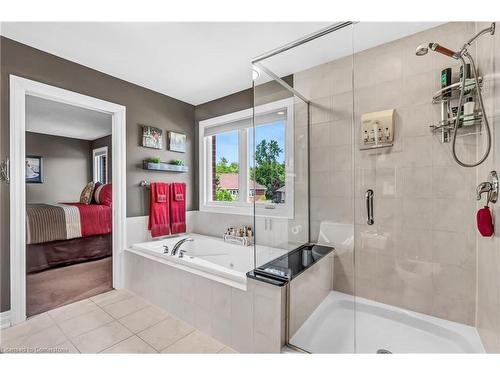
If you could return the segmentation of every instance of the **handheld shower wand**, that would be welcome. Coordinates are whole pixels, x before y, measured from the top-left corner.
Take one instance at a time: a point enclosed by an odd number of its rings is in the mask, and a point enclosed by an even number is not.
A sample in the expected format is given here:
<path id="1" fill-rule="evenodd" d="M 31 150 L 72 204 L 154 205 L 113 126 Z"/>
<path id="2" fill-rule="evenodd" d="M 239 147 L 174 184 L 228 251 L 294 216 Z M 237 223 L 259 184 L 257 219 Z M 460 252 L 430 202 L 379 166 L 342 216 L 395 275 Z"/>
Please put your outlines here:
<path id="1" fill-rule="evenodd" d="M 465 76 L 461 79 L 459 101 L 458 106 L 459 110 L 456 116 L 453 129 L 452 148 L 452 154 L 455 161 L 460 165 L 464 167 L 476 167 L 485 161 L 491 150 L 491 131 L 484 106 L 483 100 L 476 67 L 473 58 L 468 52 L 468 48 L 476 39 L 485 34 L 495 35 L 495 23 L 492 23 L 489 27 L 480 31 L 465 43 L 461 50 L 456 52 L 449 49 L 436 43 L 429 43 L 428 46 L 424 45 L 417 46 L 416 55 L 421 56 L 426 55 L 429 49 L 460 61 L 461 62 L 463 71 L 465 72 L 466 65 L 465 58 L 469 59 L 472 70 L 475 85 L 478 96 L 478 99 L 484 119 L 487 136 L 487 145 L 486 150 L 480 160 L 474 163 L 465 163 L 458 158 L 456 151 L 456 144 L 457 132 L 460 121 L 460 108 L 462 108 L 465 89 L 466 80 Z"/>

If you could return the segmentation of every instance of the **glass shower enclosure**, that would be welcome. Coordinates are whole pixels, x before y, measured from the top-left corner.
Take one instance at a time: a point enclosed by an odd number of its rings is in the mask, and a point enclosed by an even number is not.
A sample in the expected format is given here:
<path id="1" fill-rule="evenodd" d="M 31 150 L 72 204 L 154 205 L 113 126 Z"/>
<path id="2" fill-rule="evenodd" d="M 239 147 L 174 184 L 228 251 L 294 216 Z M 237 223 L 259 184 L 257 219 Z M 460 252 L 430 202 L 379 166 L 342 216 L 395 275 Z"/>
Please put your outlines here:
<path id="1" fill-rule="evenodd" d="M 490 274 L 489 265 L 480 249 L 494 247 L 497 240 L 479 237 L 475 229 L 475 210 L 485 204 L 476 200 L 475 188 L 494 168 L 499 155 L 494 145 L 486 162 L 475 168 L 465 168 L 457 164 L 452 155 L 451 138 L 445 134 L 457 116 L 461 116 L 455 144 L 456 153 L 463 161 L 472 162 L 485 150 L 485 114 L 494 133 L 498 125 L 498 98 L 494 96 L 496 58 L 500 51 L 498 36 L 485 33 L 469 50 L 476 60 L 480 85 L 476 87 L 469 66 L 461 70 L 459 61 L 431 49 L 432 42 L 458 51 L 468 39 L 489 24 L 470 22 L 448 23 L 366 23 L 342 22 L 334 25 L 255 59 L 252 63 L 254 83 L 254 127 L 249 142 L 249 198 L 254 203 L 255 230 L 254 263 L 257 268 L 272 258 L 288 259 L 285 255 L 305 244 L 316 244 L 335 249 L 307 271 L 299 274 L 288 283 L 286 344 L 294 349 L 312 353 L 340 353 L 479 352 L 498 350 L 488 340 L 494 328 L 491 323 L 492 307 L 486 296 L 492 294 L 482 273 Z M 469 87 L 465 98 L 471 113 L 456 107 L 462 78 Z M 483 93 L 486 114 L 478 106 L 478 89 Z M 430 47 L 428 54 L 416 53 L 421 45 Z M 316 261 L 313 251 L 310 259 L 302 258 L 298 263 Z M 496 299 L 500 298 L 499 283 L 495 280 Z M 298 265 L 284 264 L 291 269 Z"/>

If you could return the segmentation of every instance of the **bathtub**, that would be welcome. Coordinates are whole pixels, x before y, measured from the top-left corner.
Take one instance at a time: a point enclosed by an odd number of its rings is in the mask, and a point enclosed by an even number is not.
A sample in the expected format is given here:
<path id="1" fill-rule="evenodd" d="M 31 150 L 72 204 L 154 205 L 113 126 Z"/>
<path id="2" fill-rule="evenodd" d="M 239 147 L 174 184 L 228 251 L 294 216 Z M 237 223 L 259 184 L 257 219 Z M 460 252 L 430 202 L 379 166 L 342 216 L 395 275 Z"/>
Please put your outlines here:
<path id="1" fill-rule="evenodd" d="M 170 315 L 186 322 L 199 330 L 241 353 L 279 353 L 284 344 L 285 332 L 284 317 L 286 313 L 285 298 L 285 289 L 245 277 L 246 273 L 254 268 L 254 246 L 246 247 L 228 243 L 218 238 L 192 233 L 180 236 L 130 245 L 124 252 L 124 288 L 167 311 Z M 287 252 L 287 250 L 261 246 L 256 246 L 257 265 L 262 264 Z M 185 242 L 180 249 L 187 251 L 182 258 L 163 254 L 163 246 L 167 245 L 171 249 L 180 240 L 187 237 L 193 238 L 195 242 Z"/>
<path id="2" fill-rule="evenodd" d="M 258 245 L 255 247 L 256 253 L 254 257 L 254 246 L 247 247 L 226 242 L 219 238 L 192 233 L 183 235 L 159 240 L 133 244 L 128 250 L 139 254 L 148 256 L 177 268 L 241 289 L 246 291 L 247 280 L 246 273 L 261 265 L 270 261 L 286 253 L 287 250 Z M 177 242 L 188 237 L 194 238 L 194 242 L 185 242 L 180 248 L 186 252 L 182 258 L 168 255 L 163 253 L 165 244 L 171 251 Z M 256 263 L 254 266 L 254 258 Z"/>

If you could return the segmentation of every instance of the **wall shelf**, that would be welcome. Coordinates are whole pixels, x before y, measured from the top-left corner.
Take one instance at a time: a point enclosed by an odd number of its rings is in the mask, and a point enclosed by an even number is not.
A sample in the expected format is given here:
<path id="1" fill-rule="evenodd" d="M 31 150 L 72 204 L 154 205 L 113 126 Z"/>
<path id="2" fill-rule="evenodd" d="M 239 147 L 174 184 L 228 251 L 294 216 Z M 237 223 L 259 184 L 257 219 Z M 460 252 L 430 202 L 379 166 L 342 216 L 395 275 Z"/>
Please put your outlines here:
<path id="1" fill-rule="evenodd" d="M 437 104 L 443 101 L 447 101 L 460 98 L 459 97 L 461 85 L 461 82 L 457 82 L 439 90 L 433 95 L 432 102 L 433 104 Z M 465 89 L 464 98 L 475 94 L 476 87 L 475 82 L 473 78 L 468 78 L 465 83 Z M 478 77 L 478 81 L 480 86 L 482 85 L 482 77 Z"/>
<path id="2" fill-rule="evenodd" d="M 147 170 L 158 171 L 171 172 L 184 173 L 188 172 L 188 166 L 170 164 L 161 162 L 159 163 L 154 163 L 146 160 L 144 161 L 143 162 L 143 169 Z"/>

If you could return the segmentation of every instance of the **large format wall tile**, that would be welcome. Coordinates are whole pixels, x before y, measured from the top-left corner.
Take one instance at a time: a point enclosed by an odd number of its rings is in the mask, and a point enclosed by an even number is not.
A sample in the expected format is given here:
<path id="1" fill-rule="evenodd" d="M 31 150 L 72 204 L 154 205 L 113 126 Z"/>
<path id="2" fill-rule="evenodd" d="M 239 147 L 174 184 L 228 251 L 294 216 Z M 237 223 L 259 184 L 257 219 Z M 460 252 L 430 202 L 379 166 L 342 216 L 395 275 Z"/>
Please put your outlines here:
<path id="1" fill-rule="evenodd" d="M 444 144 L 429 131 L 429 126 L 440 120 L 440 107 L 431 103 L 433 93 L 439 88 L 440 69 L 451 67 L 457 72 L 458 65 L 455 61 L 431 52 L 423 58 L 415 56 L 416 45 L 437 41 L 456 49 L 474 32 L 474 23 L 449 23 L 375 48 L 362 51 L 353 56 L 311 68 L 294 76 L 294 87 L 312 100 L 311 151 L 311 237 L 316 241 L 322 220 L 356 224 L 355 267 L 353 252 L 336 253 L 334 269 L 334 289 L 421 312 L 468 324 L 475 325 L 476 284 L 475 203 L 476 170 L 457 166 L 451 155 L 450 143 Z M 371 151 L 360 151 L 360 118 L 363 113 L 382 110 L 395 108 L 395 140 L 393 148 Z M 475 160 L 478 148 L 476 136 L 470 136 L 458 139 L 457 152 L 466 160 Z M 367 189 L 375 190 L 375 225 L 367 227 L 364 195 Z M 354 85 L 345 83 L 351 70 Z M 356 26 L 352 40 L 356 46 Z"/>

